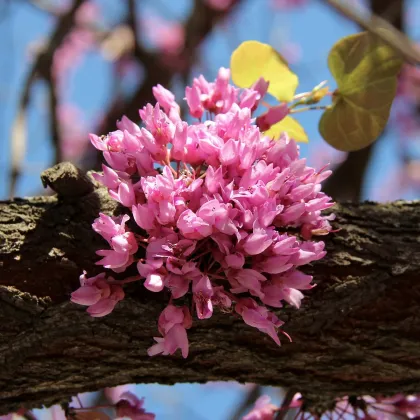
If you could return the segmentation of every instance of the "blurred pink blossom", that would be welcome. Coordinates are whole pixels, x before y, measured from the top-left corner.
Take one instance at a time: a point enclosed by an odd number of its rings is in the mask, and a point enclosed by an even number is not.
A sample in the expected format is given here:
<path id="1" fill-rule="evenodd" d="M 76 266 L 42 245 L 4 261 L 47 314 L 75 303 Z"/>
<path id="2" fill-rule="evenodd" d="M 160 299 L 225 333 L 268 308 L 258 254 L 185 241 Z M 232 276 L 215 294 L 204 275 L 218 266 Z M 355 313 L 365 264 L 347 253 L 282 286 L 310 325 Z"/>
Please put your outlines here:
<path id="1" fill-rule="evenodd" d="M 144 16 L 141 23 L 141 27 L 145 32 L 145 36 L 152 45 L 155 48 L 166 54 L 178 54 L 184 45 L 185 38 L 185 34 L 183 26 L 180 22 L 172 21 L 168 21 L 150 11 L 144 12 Z"/>
<path id="2" fill-rule="evenodd" d="M 67 36 L 59 47 L 55 51 L 53 59 L 53 68 L 52 66 L 53 75 L 61 86 L 63 84 L 70 70 L 79 65 L 82 61 L 83 57 L 95 43 L 95 35 L 92 29 L 100 17 L 100 10 L 97 4 L 92 1 L 89 1 L 82 4 L 75 15 L 76 24 L 74 28 Z M 71 4 L 65 6 L 63 12 L 71 6 Z"/>
<path id="3" fill-rule="evenodd" d="M 84 54 L 90 49 L 94 43 L 95 37 L 91 31 L 82 29 L 75 29 L 68 35 L 60 47 L 57 48 L 54 54 L 52 71 L 54 76 L 60 84 L 64 83 L 64 79 L 68 76 L 68 72 L 73 68 L 79 65 L 82 61 Z"/>
<path id="4" fill-rule="evenodd" d="M 270 397 L 266 395 L 262 395 L 264 396 L 259 397 L 255 403 L 254 407 L 252 411 L 242 418 L 242 420 L 273 420 L 275 415 L 278 410 L 278 407 L 270 403 Z"/>
<path id="5" fill-rule="evenodd" d="M 205 3 L 210 7 L 216 10 L 218 10 L 223 11 L 228 9 L 232 4 L 234 0 L 205 0 Z"/>
<path id="6" fill-rule="evenodd" d="M 89 137 L 85 134 L 88 130 L 84 120 L 82 110 L 70 103 L 62 103 L 57 106 L 58 120 L 60 129 L 61 141 L 61 149 L 64 160 L 74 161 L 83 154 L 86 148 L 90 144 Z"/>
<path id="7" fill-rule="evenodd" d="M 290 9 L 290 8 L 303 6 L 308 3 L 308 0 L 271 0 L 271 4 L 273 8 L 280 9 Z"/>
<path id="8" fill-rule="evenodd" d="M 330 146 L 323 141 L 321 144 L 317 144 L 313 151 L 311 149 L 309 160 L 313 166 L 321 168 L 329 165 L 332 167 L 337 166 L 345 160 L 347 156 L 347 152 L 342 152 L 335 149 Z"/>
<path id="9" fill-rule="evenodd" d="M 420 69 L 412 65 L 405 64 L 400 74 L 399 82 L 398 86 L 397 95 L 402 95 L 415 102 L 420 102 Z"/>
<path id="10" fill-rule="evenodd" d="M 296 64 L 301 60 L 302 56 L 302 49 L 300 45 L 296 43 L 292 42 L 285 42 L 279 49 L 280 52 L 284 57 L 289 64 Z"/>

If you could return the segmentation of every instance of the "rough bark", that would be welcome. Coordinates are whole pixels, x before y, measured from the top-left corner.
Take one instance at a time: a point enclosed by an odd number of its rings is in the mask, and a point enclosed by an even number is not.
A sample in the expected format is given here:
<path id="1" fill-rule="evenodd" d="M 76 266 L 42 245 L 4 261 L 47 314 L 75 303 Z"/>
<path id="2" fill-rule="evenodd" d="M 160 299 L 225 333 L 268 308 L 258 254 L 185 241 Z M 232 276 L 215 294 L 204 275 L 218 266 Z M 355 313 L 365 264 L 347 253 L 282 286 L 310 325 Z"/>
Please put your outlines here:
<path id="1" fill-rule="evenodd" d="M 326 237 L 328 256 L 305 269 L 313 275 L 318 286 L 311 291 L 300 310 L 285 308 L 279 312 L 294 342 L 283 339 L 280 349 L 267 337 L 229 314 L 216 314 L 210 320 L 195 322 L 190 332 L 190 356 L 185 360 L 178 356 L 148 358 L 146 351 L 157 332 L 157 318 L 165 303 L 161 296 L 147 292 L 140 284 L 132 284 L 127 290 L 127 297 L 110 316 L 95 319 L 88 316 L 82 307 L 69 302 L 69 293 L 78 286 L 78 276 L 84 268 L 90 273 L 98 272 L 95 253 L 104 243 L 89 227 L 99 211 L 110 212 L 118 210 L 102 188 L 83 195 L 91 189 L 78 186 L 78 178 L 72 174 L 65 183 L 55 172 L 43 174 L 43 182 L 59 192 L 60 196 L 19 199 L 0 203 L 0 414 L 12 411 L 23 405 L 30 408 L 64 401 L 76 393 L 127 383 L 147 383 L 204 382 L 214 380 L 233 380 L 294 388 L 317 401 L 345 394 L 383 394 L 420 391 L 420 202 L 370 203 L 337 205 L 334 210 L 338 217 L 333 225 L 341 230 Z"/>

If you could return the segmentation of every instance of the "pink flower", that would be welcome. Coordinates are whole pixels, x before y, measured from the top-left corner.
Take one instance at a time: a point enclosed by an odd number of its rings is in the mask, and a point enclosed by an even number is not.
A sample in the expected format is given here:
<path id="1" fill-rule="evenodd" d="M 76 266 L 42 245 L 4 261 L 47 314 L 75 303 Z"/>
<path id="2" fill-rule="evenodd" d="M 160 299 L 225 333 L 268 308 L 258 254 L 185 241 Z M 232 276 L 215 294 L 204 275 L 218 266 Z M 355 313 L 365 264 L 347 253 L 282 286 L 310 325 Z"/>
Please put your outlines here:
<path id="1" fill-rule="evenodd" d="M 118 418 L 129 418 L 133 420 L 155 420 L 155 415 L 146 411 L 143 407 L 144 403 L 144 397 L 140 400 L 131 392 L 128 391 L 121 394 L 120 399 L 115 406 L 116 410 L 116 414 Z"/>
<path id="2" fill-rule="evenodd" d="M 223 286 L 215 286 L 217 287 L 213 287 L 213 291 L 212 302 L 214 306 L 218 306 L 219 307 L 223 310 L 227 310 L 231 307 L 232 303 L 232 301 L 226 293 Z"/>
<path id="3" fill-rule="evenodd" d="M 163 290 L 164 286 L 164 280 L 165 276 L 164 276 L 159 273 L 151 273 L 149 274 L 148 274 L 144 283 L 144 286 L 149 290 L 153 292 L 159 292 Z"/>
<path id="4" fill-rule="evenodd" d="M 281 307 L 282 305 L 280 301 L 283 300 L 300 309 L 301 301 L 304 297 L 300 290 L 308 290 L 313 288 L 315 286 L 310 284 L 312 280 L 312 276 L 306 275 L 299 271 L 295 270 L 282 274 L 278 274 L 271 277 L 271 284 L 265 284 L 262 290 L 264 294 L 262 301 L 266 304 L 275 307 Z"/>
<path id="5" fill-rule="evenodd" d="M 194 301 L 196 306 L 197 314 L 198 319 L 206 319 L 211 317 L 213 312 L 213 308 L 212 297 L 214 293 L 211 283 L 208 277 L 203 275 L 198 279 L 194 279 L 193 282 L 192 290 L 194 294 Z"/>
<path id="6" fill-rule="evenodd" d="M 250 234 L 246 239 L 243 246 L 248 255 L 255 255 L 260 254 L 266 250 L 272 244 L 273 240 L 273 230 L 262 227 L 261 228 L 257 222 L 254 225 L 253 233 Z"/>
<path id="7" fill-rule="evenodd" d="M 269 108 L 268 111 L 263 114 L 256 119 L 256 123 L 258 127 L 259 127 L 261 131 L 265 131 L 269 129 L 273 125 L 282 120 L 288 115 L 289 111 L 287 103 L 282 103 L 282 104 L 275 106 Z"/>
<path id="8" fill-rule="evenodd" d="M 93 317 L 101 317 L 107 315 L 112 312 L 117 303 L 124 298 L 124 292 L 121 286 L 114 284 L 109 284 L 105 278 L 105 273 L 102 273 L 94 277 L 88 278 L 86 276 L 86 271 L 84 274 L 80 276 L 81 287 L 71 294 L 71 301 L 78 304 L 88 306 L 87 312 Z M 108 279 L 114 281 L 111 277 Z"/>
<path id="9" fill-rule="evenodd" d="M 194 87 L 187 87 L 186 90 L 186 98 L 185 98 L 189 107 L 191 115 L 196 118 L 201 118 L 203 114 L 204 108 L 202 105 L 200 98 L 200 91 L 198 87 L 196 86 L 192 86 Z"/>
<path id="10" fill-rule="evenodd" d="M 164 337 L 153 337 L 157 343 L 148 349 L 149 356 L 157 355 L 161 353 L 164 355 L 174 354 L 177 349 L 181 349 L 182 356 L 185 358 L 188 356 L 189 346 L 186 329 L 191 327 L 191 316 L 187 307 L 178 308 L 170 304 L 162 313 L 159 319 L 159 330 Z"/>
<path id="11" fill-rule="evenodd" d="M 132 211 L 134 219 L 140 228 L 147 230 L 152 230 L 155 226 L 155 216 L 153 212 L 151 212 L 149 206 L 146 204 L 138 204 L 132 206 Z"/>
<path id="12" fill-rule="evenodd" d="M 264 97 L 267 92 L 269 85 L 269 81 L 266 80 L 261 77 L 254 84 L 251 89 L 258 92 L 261 98 Z"/>
<path id="13" fill-rule="evenodd" d="M 230 7 L 233 1 L 234 0 L 205 0 L 208 6 L 216 10 L 222 10 L 220 11 L 226 10 Z"/>
<path id="14" fill-rule="evenodd" d="M 125 224 L 130 218 L 127 214 L 119 217 L 112 217 L 100 212 L 99 218 L 95 219 L 94 223 L 92 225 L 93 229 L 98 233 L 106 240 L 110 242 L 114 236 L 121 235 L 125 233 Z"/>
<path id="15" fill-rule="evenodd" d="M 176 324 L 182 324 L 184 328 L 190 328 L 192 321 L 190 313 L 187 307 L 177 307 L 170 304 L 162 312 L 160 316 L 158 322 L 159 330 L 163 336 Z"/>
<path id="16" fill-rule="evenodd" d="M 171 154 L 171 158 L 174 160 L 180 161 L 184 159 L 186 150 L 187 138 L 188 128 L 188 124 L 185 122 L 177 122 L 174 137 L 172 143 L 172 147 L 170 152 Z"/>
<path id="17" fill-rule="evenodd" d="M 251 269 L 242 269 L 231 272 L 230 276 L 237 281 L 240 287 L 238 288 L 232 289 L 232 291 L 235 290 L 235 292 L 241 293 L 241 288 L 244 291 L 248 290 L 252 295 L 256 296 L 263 297 L 261 290 L 262 282 L 264 282 L 268 279 L 266 277 L 255 270 Z"/>
<path id="18" fill-rule="evenodd" d="M 176 103 L 174 94 L 163 87 L 163 86 L 159 84 L 155 87 L 153 87 L 153 94 L 161 107 L 162 107 L 167 115 L 173 110 L 180 114 L 180 106 Z"/>
<path id="19" fill-rule="evenodd" d="M 171 291 L 173 298 L 177 299 L 183 296 L 188 292 L 190 281 L 186 276 L 182 275 L 178 275 L 171 273 L 166 276 L 165 280 L 165 284 Z"/>
<path id="20" fill-rule="evenodd" d="M 177 224 L 177 226 L 184 237 L 188 239 L 200 239 L 204 238 L 208 236 L 212 233 L 212 227 L 202 219 L 190 210 L 185 210 L 179 217 Z"/>
<path id="21" fill-rule="evenodd" d="M 270 397 L 266 395 L 262 395 L 264 396 L 259 397 L 255 403 L 254 407 L 252 411 L 242 418 L 242 420 L 273 420 L 276 413 L 280 408 L 270 403 Z"/>
<path id="22" fill-rule="evenodd" d="M 227 113 L 233 105 L 241 103 L 241 99 L 239 96 L 239 90 L 229 84 L 230 69 L 220 68 L 215 82 L 211 83 L 207 82 L 202 75 L 201 77 L 193 79 L 193 87 L 186 87 L 186 99 L 192 116 L 200 119 L 202 116 L 205 109 L 214 114 Z M 249 105 L 245 100 L 242 105 Z M 255 100 L 257 100 L 257 96 L 255 96 Z"/>
<path id="23" fill-rule="evenodd" d="M 237 252 L 236 253 L 227 255 L 225 258 L 225 261 L 228 266 L 229 267 L 238 269 L 242 268 L 245 263 L 245 257 L 243 253 Z"/>
<path id="24" fill-rule="evenodd" d="M 278 337 L 276 329 L 283 325 L 283 322 L 279 320 L 276 316 L 268 311 L 266 307 L 260 306 L 251 298 L 244 298 L 238 300 L 234 310 L 241 315 L 245 323 L 256 328 L 270 336 L 274 340 L 276 344 L 280 346 L 280 341 Z"/>
<path id="25" fill-rule="evenodd" d="M 116 189 L 117 190 L 109 189 L 109 195 L 115 200 L 119 202 L 126 207 L 131 207 L 135 205 L 136 201 L 135 193 L 133 185 L 130 181 L 121 181 Z"/>
<path id="26" fill-rule="evenodd" d="M 182 356 L 185 358 L 188 358 L 189 346 L 186 330 L 181 324 L 175 324 L 163 338 L 159 337 L 153 337 L 157 343 L 148 349 L 148 355 L 153 356 L 161 353 L 164 355 L 170 355 L 175 354 L 176 350 L 181 349 Z"/>
<path id="27" fill-rule="evenodd" d="M 216 170 L 210 165 L 207 169 L 205 181 L 205 185 L 209 193 L 213 194 L 217 192 L 218 192 L 219 188 L 224 186 L 223 175 L 222 167 L 217 168 Z"/>
<path id="28" fill-rule="evenodd" d="M 95 173 L 91 174 L 95 179 L 96 180 L 101 183 L 105 186 L 110 189 L 117 189 L 119 185 L 120 181 L 118 173 L 112 169 L 105 165 L 102 165 L 103 174 Z"/>
<path id="29" fill-rule="evenodd" d="M 276 274 L 284 272 L 290 269 L 294 265 L 289 262 L 291 256 L 277 255 L 276 256 L 272 256 L 264 258 L 261 262 L 258 263 L 258 268 L 263 272 L 272 274 Z"/>
<path id="30" fill-rule="evenodd" d="M 139 111 L 140 116 L 144 123 L 147 129 L 142 128 L 141 130 L 143 146 L 148 150 L 154 160 L 159 162 L 165 159 L 168 153 L 167 145 L 173 138 L 175 131 L 175 125 L 169 118 L 160 108 L 159 103 L 153 107 L 148 103 L 143 109 Z"/>
<path id="31" fill-rule="evenodd" d="M 229 235 L 236 234 L 238 230 L 230 217 L 236 215 L 236 212 L 232 211 L 232 205 L 228 205 L 221 203 L 216 199 L 209 201 L 201 206 L 197 212 L 197 216 L 212 226 L 213 226 L 221 232 Z"/>
<path id="32" fill-rule="evenodd" d="M 117 272 L 124 271 L 126 267 L 132 264 L 133 260 L 133 256 L 138 250 L 137 240 L 132 232 L 126 231 L 125 224 L 129 219 L 129 216 L 125 215 L 120 217 L 114 218 L 101 213 L 99 218 L 96 219 L 92 226 L 96 232 L 100 233 L 113 249 L 111 250 L 100 250 L 95 253 L 103 258 L 95 264 L 102 265 L 106 268 L 110 268 Z"/>

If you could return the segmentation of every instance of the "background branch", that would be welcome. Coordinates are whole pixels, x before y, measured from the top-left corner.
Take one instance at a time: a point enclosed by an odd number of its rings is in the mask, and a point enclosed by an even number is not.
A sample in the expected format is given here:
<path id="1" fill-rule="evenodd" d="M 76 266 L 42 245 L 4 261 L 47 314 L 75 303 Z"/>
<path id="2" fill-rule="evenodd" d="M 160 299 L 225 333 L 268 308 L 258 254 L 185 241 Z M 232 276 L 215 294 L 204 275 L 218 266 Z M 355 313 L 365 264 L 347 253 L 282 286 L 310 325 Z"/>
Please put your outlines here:
<path id="1" fill-rule="evenodd" d="M 158 84 L 168 87 L 173 79 L 178 74 L 184 75 L 189 73 L 195 61 L 197 50 L 203 41 L 214 28 L 220 20 L 230 15 L 243 0 L 233 0 L 230 6 L 223 10 L 215 10 L 201 0 L 195 0 L 192 12 L 184 25 L 185 37 L 184 46 L 172 61 L 183 63 L 182 68 L 178 69 L 171 68 L 162 58 L 162 53 L 149 53 L 137 44 L 134 56 L 144 66 L 145 78 L 142 84 L 138 86 L 133 95 L 125 100 L 118 99 L 111 102 L 100 125 L 96 130 L 97 133 L 105 134 L 115 130 L 117 121 L 124 115 L 135 121 L 139 120 L 138 111 L 146 104 L 156 102 L 151 89 Z M 102 155 L 89 149 L 81 162 L 85 169 L 101 169 Z"/>
<path id="2" fill-rule="evenodd" d="M 63 14 L 58 20 L 55 28 L 50 38 L 48 43 L 35 59 L 25 81 L 20 100 L 16 117 L 12 125 L 11 138 L 11 159 L 10 182 L 9 195 L 11 199 L 14 196 L 17 183 L 22 171 L 22 163 L 25 157 L 27 139 L 26 114 L 27 108 L 29 104 L 31 91 L 33 85 L 38 78 L 46 80 L 49 87 L 49 100 L 50 106 L 54 106 L 54 109 L 50 109 L 52 121 L 50 125 L 53 145 L 55 152 L 56 164 L 61 160 L 59 148 L 59 131 L 57 125 L 56 111 L 57 113 L 55 87 L 51 75 L 54 54 L 56 50 L 62 43 L 74 25 L 75 17 L 77 11 L 86 0 L 74 0 L 72 6 L 67 13 Z"/>

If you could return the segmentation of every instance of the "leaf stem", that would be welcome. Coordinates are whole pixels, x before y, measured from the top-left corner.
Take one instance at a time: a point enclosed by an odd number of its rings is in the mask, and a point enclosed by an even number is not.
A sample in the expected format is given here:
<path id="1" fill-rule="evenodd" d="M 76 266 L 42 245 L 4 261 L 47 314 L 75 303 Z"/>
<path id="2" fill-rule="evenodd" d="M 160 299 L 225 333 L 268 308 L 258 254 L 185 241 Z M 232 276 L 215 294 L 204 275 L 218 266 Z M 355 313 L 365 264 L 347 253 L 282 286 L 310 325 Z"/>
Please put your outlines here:
<path id="1" fill-rule="evenodd" d="M 330 106 L 307 106 L 309 107 L 305 107 L 297 109 L 291 109 L 289 113 L 292 114 L 292 113 L 296 113 L 303 112 L 311 110 L 326 110 L 330 108 Z"/>

